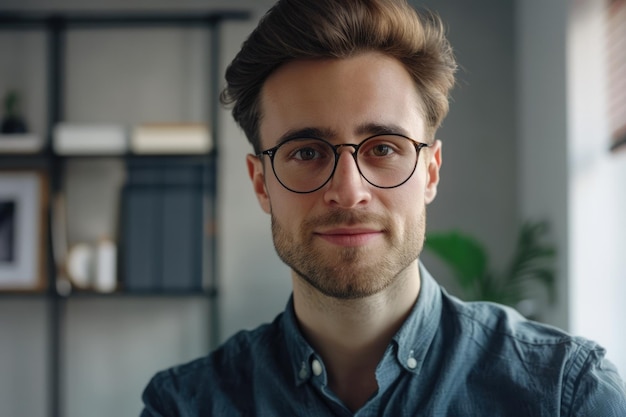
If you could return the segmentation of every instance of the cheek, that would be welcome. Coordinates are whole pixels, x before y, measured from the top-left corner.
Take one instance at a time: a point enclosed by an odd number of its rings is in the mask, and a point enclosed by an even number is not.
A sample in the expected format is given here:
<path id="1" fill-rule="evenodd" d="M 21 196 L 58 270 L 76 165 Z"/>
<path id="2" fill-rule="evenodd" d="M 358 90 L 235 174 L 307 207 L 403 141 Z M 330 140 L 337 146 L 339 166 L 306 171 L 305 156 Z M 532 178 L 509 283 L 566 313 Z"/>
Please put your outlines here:
<path id="1" fill-rule="evenodd" d="M 270 209 L 271 214 L 283 227 L 291 229 L 300 225 L 310 213 L 315 202 L 314 194 L 299 194 L 293 193 L 285 189 L 274 178 L 267 181 L 267 188 L 269 197 Z"/>
<path id="2" fill-rule="evenodd" d="M 417 208 L 419 208 L 423 206 L 425 202 L 425 194 L 426 184 L 425 176 L 426 174 L 421 172 L 421 166 L 418 166 L 417 170 L 413 176 L 409 181 L 402 186 L 396 189 L 399 193 L 395 198 L 397 202 L 397 209 L 411 212 L 415 212 Z"/>
<path id="3" fill-rule="evenodd" d="M 423 177 L 416 175 L 402 186 L 394 190 L 387 191 L 396 191 L 391 195 L 387 196 L 384 203 L 390 216 L 391 221 L 396 224 L 396 227 L 403 229 L 407 227 L 414 227 L 415 224 L 421 221 L 425 207 L 425 201 L 424 197 L 425 187 Z"/>

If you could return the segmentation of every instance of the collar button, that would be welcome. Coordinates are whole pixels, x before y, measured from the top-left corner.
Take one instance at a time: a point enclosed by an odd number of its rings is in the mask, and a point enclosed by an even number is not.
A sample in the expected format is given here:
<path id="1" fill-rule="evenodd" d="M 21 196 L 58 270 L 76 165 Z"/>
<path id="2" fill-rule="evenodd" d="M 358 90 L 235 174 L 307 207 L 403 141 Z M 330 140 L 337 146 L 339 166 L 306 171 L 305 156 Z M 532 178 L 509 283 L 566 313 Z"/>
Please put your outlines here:
<path id="1" fill-rule="evenodd" d="M 311 367 L 312 367 L 312 371 L 315 376 L 319 376 L 321 375 L 323 371 L 322 366 L 319 360 L 315 359 L 313 359 Z"/>

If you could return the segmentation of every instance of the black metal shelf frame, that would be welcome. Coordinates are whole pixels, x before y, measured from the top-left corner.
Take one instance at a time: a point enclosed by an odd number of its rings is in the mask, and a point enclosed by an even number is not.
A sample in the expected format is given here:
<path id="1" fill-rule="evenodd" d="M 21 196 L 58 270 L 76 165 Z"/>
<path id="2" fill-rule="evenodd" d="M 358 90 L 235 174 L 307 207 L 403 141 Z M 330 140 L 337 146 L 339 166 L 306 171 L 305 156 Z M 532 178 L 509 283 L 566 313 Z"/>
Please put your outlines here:
<path id="1" fill-rule="evenodd" d="M 65 159 L 74 157 L 55 155 L 52 149 L 52 128 L 64 119 L 64 100 L 65 76 L 64 60 L 66 31 L 76 28 L 169 27 L 206 27 L 210 34 L 210 76 L 208 88 L 211 95 L 208 118 L 211 126 L 211 134 L 215 141 L 214 150 L 205 157 L 213 158 L 218 165 L 219 135 L 219 108 L 218 95 L 220 80 L 220 65 L 221 43 L 220 30 L 222 22 L 232 20 L 246 20 L 251 16 L 246 10 L 222 10 L 206 12 L 182 13 L 112 12 L 90 13 L 67 12 L 59 13 L 14 13 L 0 12 L 0 30 L 44 30 L 47 35 L 47 129 L 44 152 L 36 156 L 21 156 L 17 159 L 27 162 L 44 160 L 50 175 L 50 186 L 53 193 L 61 188 L 61 167 Z M 52 241 L 48 235 L 48 287 L 47 292 L 30 294 L 12 293 L 1 294 L 2 299 L 8 297 L 49 300 L 48 329 L 49 356 L 48 361 L 49 417 L 60 417 L 63 409 L 62 398 L 63 347 L 62 343 L 63 325 L 65 318 L 66 303 L 71 299 L 92 297 L 105 298 L 134 297 L 207 297 L 210 303 L 209 312 L 210 327 L 209 346 L 214 347 L 219 340 L 219 307 L 216 301 L 219 291 L 219 261 L 216 244 L 207 245 L 209 253 L 203 254 L 212 260 L 209 272 L 208 288 L 202 291 L 120 292 L 109 294 L 99 294 L 91 292 L 74 292 L 67 297 L 58 293 L 56 286 L 56 269 L 51 253 Z M 121 158 L 145 158 L 144 156 L 122 155 Z M 218 195 L 217 182 L 215 181 L 212 192 Z M 48 218 L 50 222 L 52 213 L 49 209 Z M 218 214 L 213 209 L 213 216 Z M 2 159 L 8 160 L 3 154 Z"/>

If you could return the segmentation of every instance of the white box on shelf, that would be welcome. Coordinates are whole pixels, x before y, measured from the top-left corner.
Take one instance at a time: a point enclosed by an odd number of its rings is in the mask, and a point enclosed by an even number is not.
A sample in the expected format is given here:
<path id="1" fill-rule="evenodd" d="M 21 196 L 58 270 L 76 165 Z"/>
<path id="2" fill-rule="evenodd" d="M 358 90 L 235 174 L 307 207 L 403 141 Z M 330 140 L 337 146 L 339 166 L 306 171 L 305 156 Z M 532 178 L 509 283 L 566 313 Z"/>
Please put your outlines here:
<path id="1" fill-rule="evenodd" d="M 0 153 L 36 153 L 42 150 L 44 143 L 43 137 L 33 133 L 18 133 L 14 134 L 0 134 Z"/>
<path id="2" fill-rule="evenodd" d="M 53 146 L 56 153 L 62 155 L 116 155 L 123 154 L 128 150 L 127 131 L 123 126 L 111 124 L 90 124 L 60 123 L 55 126 L 53 134 Z"/>
<path id="3" fill-rule="evenodd" d="M 212 138 L 208 128 L 205 124 L 176 124 L 157 123 L 153 124 L 144 124 L 136 126 L 133 130 L 130 142 L 131 151 L 138 154 L 201 154 L 209 152 L 213 146 Z"/>

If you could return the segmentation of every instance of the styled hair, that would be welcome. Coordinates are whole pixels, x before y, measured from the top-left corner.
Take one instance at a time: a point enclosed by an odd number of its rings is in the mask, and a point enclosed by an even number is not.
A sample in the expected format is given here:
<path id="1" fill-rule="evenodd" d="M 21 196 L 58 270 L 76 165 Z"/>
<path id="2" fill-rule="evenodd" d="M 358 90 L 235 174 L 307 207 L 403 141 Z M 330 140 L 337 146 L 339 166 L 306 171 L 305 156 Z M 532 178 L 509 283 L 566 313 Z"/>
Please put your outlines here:
<path id="1" fill-rule="evenodd" d="M 397 59 L 403 64 L 411 76 L 422 101 L 427 139 L 431 138 L 449 110 L 448 97 L 454 82 L 456 63 L 442 23 L 438 16 L 431 13 L 419 13 L 403 0 L 280 0 L 268 11 L 248 38 L 226 71 L 227 85 L 219 97 L 223 105 L 233 105 L 232 112 L 235 121 L 240 125 L 256 152 L 260 151 L 259 125 L 261 117 L 260 94 L 265 80 L 278 67 L 288 62 L 301 59 L 330 58 L 347 58 L 363 52 L 376 51 Z"/>

